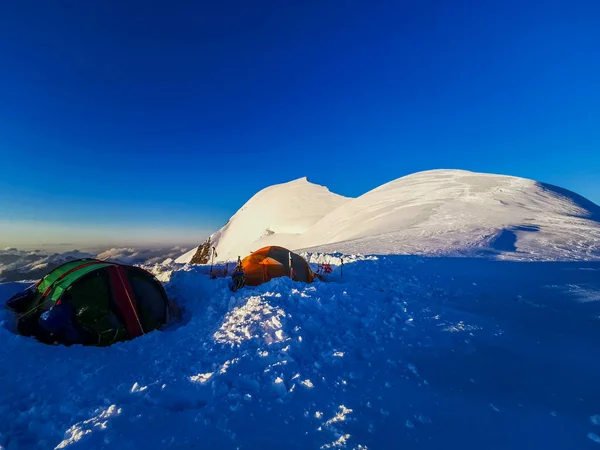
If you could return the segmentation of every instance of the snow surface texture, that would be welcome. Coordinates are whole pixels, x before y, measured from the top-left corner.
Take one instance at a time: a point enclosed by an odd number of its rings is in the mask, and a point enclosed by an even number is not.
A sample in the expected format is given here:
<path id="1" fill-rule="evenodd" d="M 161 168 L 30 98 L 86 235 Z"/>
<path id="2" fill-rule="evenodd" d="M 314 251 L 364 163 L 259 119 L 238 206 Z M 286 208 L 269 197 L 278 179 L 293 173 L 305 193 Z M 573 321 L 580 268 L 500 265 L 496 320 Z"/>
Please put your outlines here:
<path id="1" fill-rule="evenodd" d="M 354 199 L 326 200 L 332 194 L 304 179 L 268 188 L 258 193 L 232 217 L 229 223 L 211 237 L 218 253 L 218 260 L 236 260 L 265 245 L 280 245 L 296 250 L 373 254 L 469 255 L 491 254 L 501 258 L 521 260 L 593 260 L 600 259 L 600 207 L 573 192 L 527 179 L 457 170 L 433 170 L 413 174 L 388 183 Z M 177 259 L 177 263 L 189 263 L 195 250 Z M 306 219 L 293 226 L 306 213 Z"/>
<path id="2" fill-rule="evenodd" d="M 328 262 L 335 268 L 328 281 L 307 285 L 284 278 L 231 294 L 226 279 L 209 280 L 204 266 L 182 266 L 168 275 L 167 291 L 185 307 L 185 320 L 169 329 L 106 348 L 49 346 L 12 333 L 12 316 L 0 309 L 0 418 L 0 447 L 7 449 L 171 449 L 206 448 L 243 449 L 285 448 L 360 449 L 437 448 L 486 449 L 600 449 L 600 359 L 600 262 L 520 262 L 473 258 L 345 255 L 342 275 L 339 255 L 307 254 L 311 263 Z M 0 297 L 5 298 L 23 287 L 21 283 L 0 284 Z"/>

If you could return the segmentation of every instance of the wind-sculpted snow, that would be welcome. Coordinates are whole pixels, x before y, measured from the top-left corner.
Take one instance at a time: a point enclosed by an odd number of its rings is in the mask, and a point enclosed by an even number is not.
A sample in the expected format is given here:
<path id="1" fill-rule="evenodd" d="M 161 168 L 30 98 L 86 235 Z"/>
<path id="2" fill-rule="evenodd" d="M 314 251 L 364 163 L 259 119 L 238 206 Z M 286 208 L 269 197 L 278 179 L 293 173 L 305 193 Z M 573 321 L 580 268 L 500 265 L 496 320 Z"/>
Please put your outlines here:
<path id="1" fill-rule="evenodd" d="M 579 195 L 562 188 L 522 178 L 457 170 L 432 170 L 417 173 L 394 180 L 353 199 L 339 198 L 325 189 L 302 180 L 270 187 L 251 198 L 224 227 L 212 236 L 219 260 L 235 260 L 238 255 L 243 257 L 264 245 L 279 245 L 295 250 L 373 254 L 410 254 L 459 256 L 488 256 L 517 260 L 600 260 L 600 207 Z M 177 259 L 177 263 L 189 263 L 195 250 Z"/>
<path id="2" fill-rule="evenodd" d="M 345 252 L 427 254 L 474 254 L 483 251 L 516 259 L 600 259 L 600 207 L 572 192 L 521 178 L 453 170 L 434 170 L 410 175 L 388 183 L 349 202 L 329 214 L 304 233 L 298 244 L 305 248 L 321 247 Z"/>
<path id="3" fill-rule="evenodd" d="M 461 258 L 431 258 L 392 256 L 329 255 L 323 253 L 306 255 L 312 263 L 329 261 L 334 269 L 328 281 L 306 285 L 283 278 L 232 293 L 226 279 L 210 280 L 203 266 L 186 266 L 170 273 L 167 291 L 185 307 L 183 320 L 167 329 L 106 348 L 47 346 L 11 333 L 12 317 L 1 309 L 0 352 L 4 368 L 0 373 L 0 445 L 7 449 L 186 448 L 346 448 L 350 449 L 437 448 L 593 448 L 600 432 L 600 406 L 598 393 L 600 338 L 600 263 L 516 262 Z M 0 295 L 4 298 L 20 289 L 21 284 L 0 284 Z M 339 264 L 343 258 L 343 277 Z"/>

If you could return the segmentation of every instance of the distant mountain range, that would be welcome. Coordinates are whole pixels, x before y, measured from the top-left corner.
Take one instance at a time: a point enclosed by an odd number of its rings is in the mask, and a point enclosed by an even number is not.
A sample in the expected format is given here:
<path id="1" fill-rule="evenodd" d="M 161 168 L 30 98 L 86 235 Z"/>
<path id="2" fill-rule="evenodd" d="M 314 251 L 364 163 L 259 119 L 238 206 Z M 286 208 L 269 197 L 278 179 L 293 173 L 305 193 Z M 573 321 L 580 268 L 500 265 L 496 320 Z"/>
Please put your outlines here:
<path id="1" fill-rule="evenodd" d="M 123 248 L 114 248 L 108 249 L 98 254 L 83 252 L 76 250 L 63 253 L 56 253 L 48 254 L 41 250 L 29 251 L 20 250 L 15 248 L 6 248 L 0 251 L 0 282 L 27 280 L 36 280 L 42 277 L 49 271 L 61 264 L 78 258 L 94 258 L 119 262 L 127 264 L 152 264 L 162 262 L 167 258 L 172 258 L 177 256 L 188 249 L 180 247 L 149 249 Z"/>

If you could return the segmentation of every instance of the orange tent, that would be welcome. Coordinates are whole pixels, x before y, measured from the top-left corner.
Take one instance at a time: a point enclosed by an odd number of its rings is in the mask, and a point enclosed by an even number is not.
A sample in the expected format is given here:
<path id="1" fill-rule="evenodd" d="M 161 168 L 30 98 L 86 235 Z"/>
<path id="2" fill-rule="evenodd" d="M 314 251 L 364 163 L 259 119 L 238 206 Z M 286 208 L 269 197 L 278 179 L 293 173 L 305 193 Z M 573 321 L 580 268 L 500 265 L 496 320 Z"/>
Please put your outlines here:
<path id="1" fill-rule="evenodd" d="M 269 281 L 274 278 L 292 275 L 293 280 L 309 283 L 314 281 L 315 275 L 310 268 L 307 262 L 300 256 L 282 247 L 274 246 L 269 246 L 260 249 L 254 252 L 242 260 L 242 267 L 244 271 L 245 279 L 245 284 L 251 286 L 256 286 Z"/>

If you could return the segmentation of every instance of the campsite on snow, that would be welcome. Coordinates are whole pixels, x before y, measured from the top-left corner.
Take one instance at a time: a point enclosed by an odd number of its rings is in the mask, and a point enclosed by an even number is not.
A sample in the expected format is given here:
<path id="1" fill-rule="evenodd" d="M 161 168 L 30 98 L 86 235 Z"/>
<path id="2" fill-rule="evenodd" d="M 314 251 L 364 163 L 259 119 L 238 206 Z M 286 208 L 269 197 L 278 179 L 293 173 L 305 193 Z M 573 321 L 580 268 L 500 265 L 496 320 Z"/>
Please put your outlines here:
<path id="1" fill-rule="evenodd" d="M 219 231 L 180 256 L 143 262 L 78 252 L 35 265 L 29 258 L 20 269 L 15 249 L 6 249 L 12 281 L 0 283 L 0 297 L 9 307 L 1 309 L 0 449 L 168 448 L 329 448 L 600 449 L 600 215 L 600 207 L 572 191 L 527 179 L 457 170 L 431 170 L 402 177 L 354 198 L 340 196 L 303 178 L 268 187 L 250 197 Z"/>

